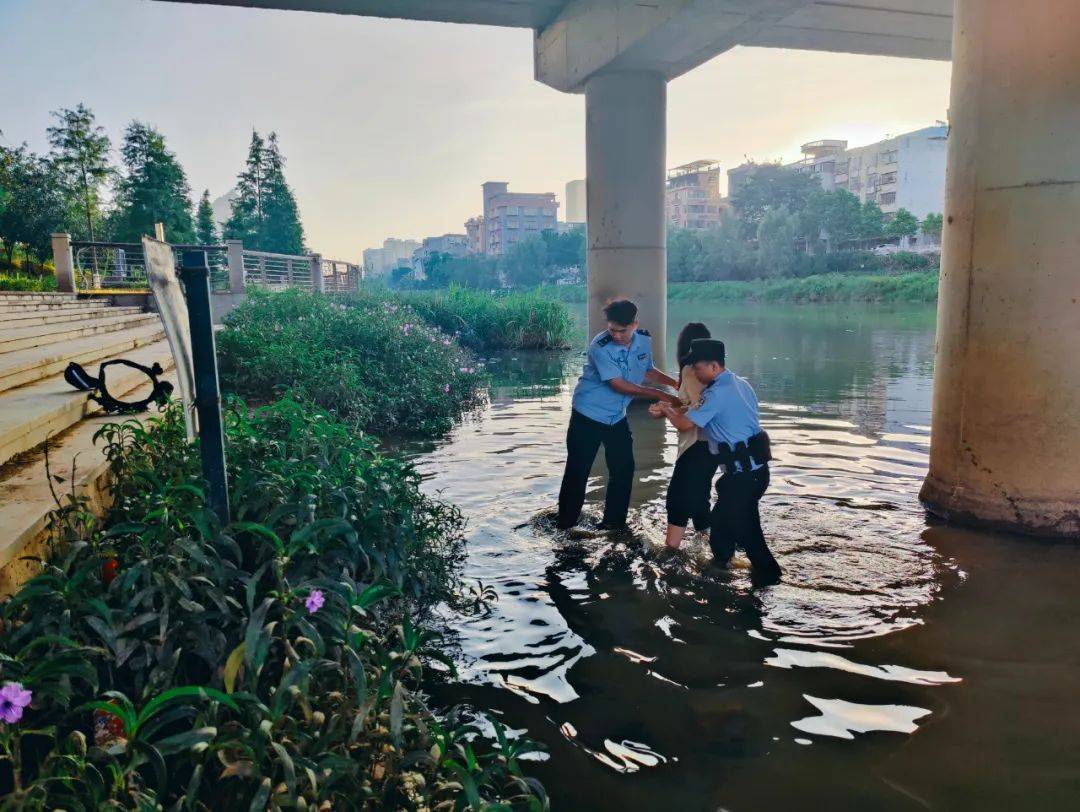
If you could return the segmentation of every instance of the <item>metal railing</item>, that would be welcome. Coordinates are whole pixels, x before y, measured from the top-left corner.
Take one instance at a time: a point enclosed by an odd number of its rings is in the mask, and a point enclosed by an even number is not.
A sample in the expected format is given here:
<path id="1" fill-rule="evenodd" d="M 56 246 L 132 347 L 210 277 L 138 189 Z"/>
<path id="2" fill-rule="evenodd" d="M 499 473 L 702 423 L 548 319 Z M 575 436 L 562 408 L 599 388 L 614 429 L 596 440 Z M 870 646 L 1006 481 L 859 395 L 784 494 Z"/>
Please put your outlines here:
<path id="1" fill-rule="evenodd" d="M 253 284 L 273 289 L 281 289 L 289 287 L 296 287 L 308 290 L 313 289 L 312 258 L 307 256 L 281 254 L 243 249 L 243 256 L 245 284 Z"/>
<path id="2" fill-rule="evenodd" d="M 141 243 L 123 243 L 71 241 L 75 289 L 79 291 L 120 290 L 145 291 L 147 287 L 146 263 Z M 207 252 L 211 273 L 211 281 L 214 289 L 228 289 L 228 269 L 225 245 L 176 245 L 172 247 L 179 257 L 179 252 L 185 250 L 202 250 Z"/>
<path id="3" fill-rule="evenodd" d="M 339 260 L 325 259 L 317 254 L 293 255 L 245 249 L 240 241 L 229 241 L 222 245 L 173 245 L 178 261 L 182 250 L 206 251 L 211 272 L 211 290 L 216 293 L 243 293 L 250 284 L 275 290 L 293 287 L 311 291 L 339 294 L 358 291 L 363 281 L 363 270 L 360 265 Z M 141 243 L 72 241 L 67 233 L 53 234 L 53 251 L 58 283 L 62 290 L 85 292 L 116 290 L 143 292 L 147 290 L 146 264 Z"/>

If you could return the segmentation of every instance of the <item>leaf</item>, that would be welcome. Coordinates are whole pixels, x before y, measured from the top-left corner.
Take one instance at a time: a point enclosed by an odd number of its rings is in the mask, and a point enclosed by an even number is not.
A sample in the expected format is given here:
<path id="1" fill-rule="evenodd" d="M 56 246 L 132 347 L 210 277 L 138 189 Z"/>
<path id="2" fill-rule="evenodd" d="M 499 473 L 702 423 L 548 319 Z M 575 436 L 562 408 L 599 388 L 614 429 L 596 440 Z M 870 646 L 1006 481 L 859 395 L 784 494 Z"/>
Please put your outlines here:
<path id="1" fill-rule="evenodd" d="M 295 800 L 296 796 L 296 778 L 295 767 L 292 759 L 285 747 L 277 742 L 271 742 L 271 746 L 278 755 L 282 765 L 285 776 L 285 781 L 290 794 L 290 800 Z"/>
<path id="2" fill-rule="evenodd" d="M 404 714 L 404 685 L 400 681 L 395 684 L 392 698 L 390 706 L 390 731 L 392 740 L 397 747 L 401 748 Z"/>
<path id="3" fill-rule="evenodd" d="M 230 524 L 230 529 L 255 535 L 261 536 L 271 542 L 278 553 L 282 552 L 284 548 L 284 544 L 278 535 L 270 528 L 260 523 L 247 521 L 237 521 Z"/>
<path id="4" fill-rule="evenodd" d="M 361 610 L 365 610 L 377 603 L 389 597 L 401 594 L 399 589 L 392 584 L 386 583 L 381 583 L 368 586 L 361 594 L 354 603 L 354 607 Z"/>
<path id="5" fill-rule="evenodd" d="M 264 777 L 253 797 L 251 804 L 249 808 L 249 812 L 265 812 L 272 788 L 270 777 Z"/>
<path id="6" fill-rule="evenodd" d="M 213 688 L 198 686 L 180 686 L 166 691 L 150 700 L 138 715 L 133 732 L 137 733 L 138 729 L 169 703 L 187 698 L 209 699 L 220 702 L 238 712 L 240 710 L 232 698 Z"/>
<path id="7" fill-rule="evenodd" d="M 241 643 L 230 653 L 225 666 L 223 676 L 226 693 L 231 694 L 233 693 L 238 672 L 244 661 L 246 650 L 246 643 Z"/>
<path id="8" fill-rule="evenodd" d="M 217 736 L 217 727 L 208 726 L 195 729 L 158 740 L 155 745 L 163 755 L 168 755 L 207 744 Z"/>

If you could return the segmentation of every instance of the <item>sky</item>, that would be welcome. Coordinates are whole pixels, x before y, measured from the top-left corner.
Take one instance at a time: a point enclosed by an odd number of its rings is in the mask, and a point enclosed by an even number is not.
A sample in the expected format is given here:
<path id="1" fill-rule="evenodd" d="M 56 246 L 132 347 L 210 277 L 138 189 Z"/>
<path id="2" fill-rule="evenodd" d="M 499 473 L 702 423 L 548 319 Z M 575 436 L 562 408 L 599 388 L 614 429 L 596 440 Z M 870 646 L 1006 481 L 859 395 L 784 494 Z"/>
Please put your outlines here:
<path id="1" fill-rule="evenodd" d="M 252 129 L 277 132 L 311 249 L 338 260 L 360 261 L 361 251 L 391 236 L 416 238 L 463 230 L 463 220 L 480 212 L 483 181 L 507 180 L 512 191 L 554 191 L 563 202 L 565 182 L 584 176 L 584 98 L 552 90 L 533 79 L 532 33 L 526 30 L 133 0 L 0 0 L 0 27 L 5 45 L 0 70 L 0 143 L 46 150 L 50 111 L 86 103 L 118 146 L 124 128 L 133 118 L 159 127 L 186 170 L 196 199 L 206 187 L 215 198 L 230 190 L 243 163 Z M 735 48 L 669 83 L 667 166 L 704 158 L 719 160 L 725 170 L 746 160 L 798 159 L 800 144 L 821 138 L 843 138 L 855 147 L 946 119 L 950 63 L 772 49 Z"/>

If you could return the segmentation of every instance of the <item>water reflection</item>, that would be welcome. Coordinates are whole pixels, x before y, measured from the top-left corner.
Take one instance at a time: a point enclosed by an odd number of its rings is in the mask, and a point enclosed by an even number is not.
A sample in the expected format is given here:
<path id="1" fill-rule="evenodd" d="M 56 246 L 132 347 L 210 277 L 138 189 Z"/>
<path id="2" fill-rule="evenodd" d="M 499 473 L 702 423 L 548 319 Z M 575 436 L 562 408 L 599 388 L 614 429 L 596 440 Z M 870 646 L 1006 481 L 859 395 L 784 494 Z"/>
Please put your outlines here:
<path id="1" fill-rule="evenodd" d="M 761 504 L 766 533 L 787 574 L 781 585 L 754 590 L 745 564 L 719 574 L 710 571 L 706 540 L 691 537 L 685 555 L 665 556 L 658 546 L 664 526 L 663 495 L 675 456 L 675 437 L 637 408 L 631 414 L 638 468 L 631 511 L 637 534 L 632 541 L 555 537 L 535 517 L 555 505 L 562 468 L 570 389 L 579 369 L 580 355 L 512 356 L 490 360 L 495 381 L 489 407 L 449 438 L 417 456 L 427 487 L 459 505 L 470 520 L 467 575 L 495 587 L 500 600 L 485 617 L 451 619 L 460 647 L 461 693 L 549 745 L 553 757 L 537 769 L 561 809 L 756 809 L 828 804 L 880 809 L 920 807 L 927 797 L 949 803 L 951 783 L 939 761 L 961 772 L 972 735 L 978 743 L 988 694 L 972 673 L 983 669 L 982 650 L 972 644 L 989 619 L 985 605 L 970 606 L 973 562 L 957 560 L 971 548 L 954 540 L 971 536 L 928 526 L 915 497 L 927 464 L 933 310 L 889 312 L 839 308 L 708 308 L 704 312 L 675 307 L 670 315 L 673 330 L 691 317 L 706 321 L 728 342 L 732 368 L 754 380 L 777 456 L 772 487 Z M 1049 716 L 1062 726 L 1041 748 L 1067 751 L 1065 731 L 1080 734 L 1076 711 L 1062 711 L 1063 701 Z M 1052 792 L 1060 783 L 999 787 L 993 801 Z M 1064 579 L 1053 604 L 1064 618 L 1080 606 Z M 602 454 L 587 498 L 594 510 L 603 498 Z M 1080 666 L 1076 643 L 1054 642 L 1064 661 Z M 934 749 L 898 750 L 915 731 Z M 1041 690 L 1051 696 L 1056 685 L 1048 675 Z M 1024 669 L 1025 680 L 1043 673 Z"/>

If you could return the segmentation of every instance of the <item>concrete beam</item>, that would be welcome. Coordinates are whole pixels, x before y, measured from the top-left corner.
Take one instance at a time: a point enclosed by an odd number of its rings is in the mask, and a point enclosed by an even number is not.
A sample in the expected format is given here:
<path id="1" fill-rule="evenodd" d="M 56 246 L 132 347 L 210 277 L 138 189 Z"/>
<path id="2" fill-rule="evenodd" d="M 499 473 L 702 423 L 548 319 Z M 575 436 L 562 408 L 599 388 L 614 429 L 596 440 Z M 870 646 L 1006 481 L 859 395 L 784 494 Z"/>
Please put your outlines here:
<path id="1" fill-rule="evenodd" d="M 555 20 L 536 33 L 535 42 L 535 75 L 538 80 L 560 91 L 581 92 L 590 76 L 602 72 L 639 71 L 657 73 L 671 79 L 693 68 L 716 55 L 760 34 L 796 11 L 810 5 L 810 0 L 656 0 L 646 3 L 629 0 L 573 0 L 566 4 Z"/>

